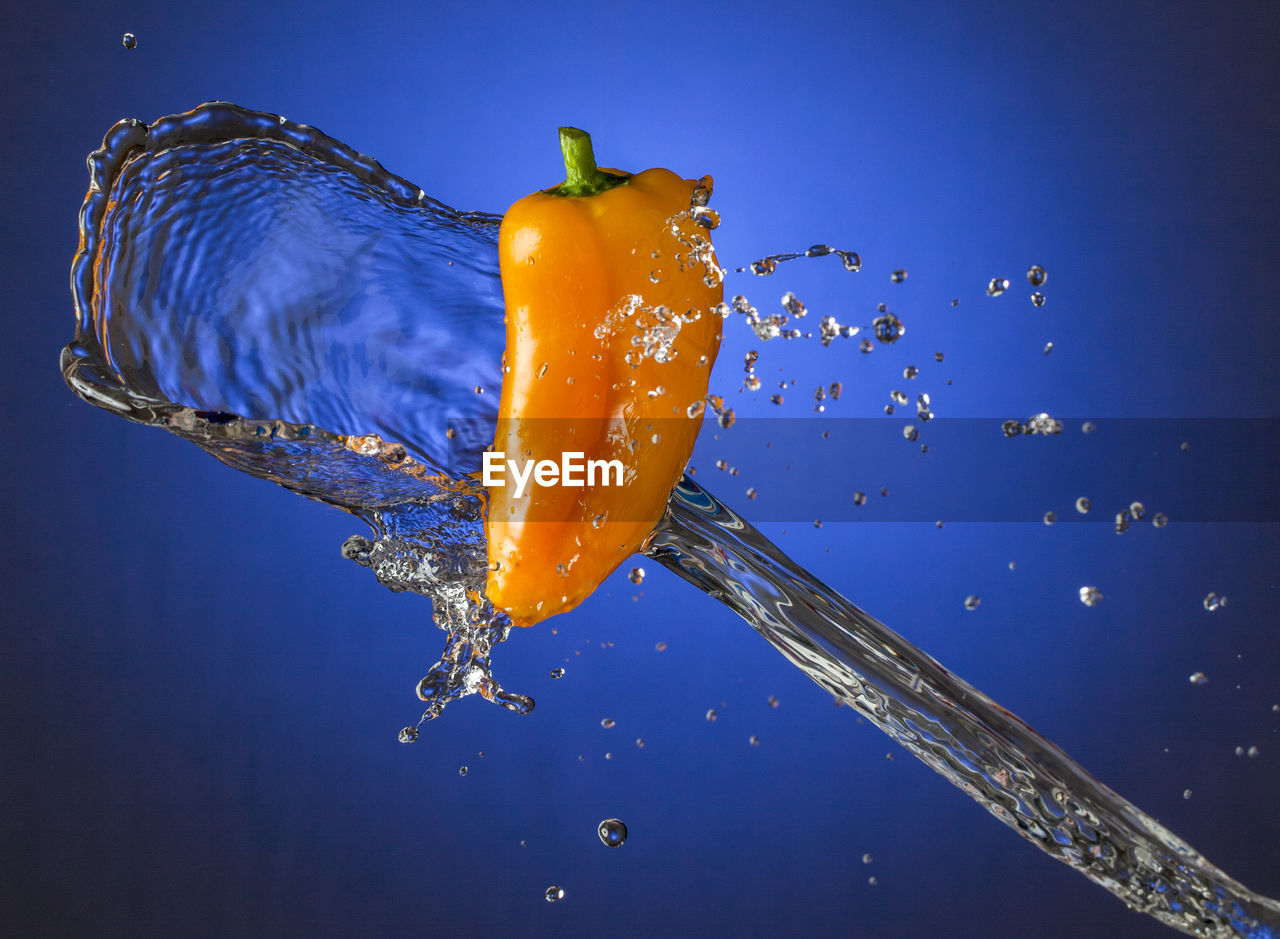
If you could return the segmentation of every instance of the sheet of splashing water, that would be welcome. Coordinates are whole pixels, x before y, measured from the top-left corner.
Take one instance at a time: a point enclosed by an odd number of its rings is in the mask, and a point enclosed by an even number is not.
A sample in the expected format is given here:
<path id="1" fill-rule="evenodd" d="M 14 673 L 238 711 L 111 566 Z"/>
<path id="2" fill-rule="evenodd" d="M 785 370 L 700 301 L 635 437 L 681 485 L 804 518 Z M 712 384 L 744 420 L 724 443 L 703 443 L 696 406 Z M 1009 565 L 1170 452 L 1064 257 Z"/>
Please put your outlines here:
<path id="1" fill-rule="evenodd" d="M 534 707 L 531 698 L 502 690 L 491 673 L 490 654 L 511 626 L 484 598 L 483 492 L 466 481 L 493 435 L 504 333 L 496 251 L 497 216 L 453 211 L 371 160 L 310 128 L 217 102 L 155 123 L 121 122 L 90 158 L 91 185 L 81 216 L 81 245 L 72 268 L 78 332 L 61 359 L 66 382 L 85 400 L 131 420 L 165 428 L 208 451 L 229 466 L 351 512 L 372 526 L 374 538 L 352 536 L 342 550 L 391 589 L 430 597 L 436 622 L 448 635 L 445 652 L 417 688 L 430 721 L 452 700 L 475 692 L 520 713 Z M 1166 829 L 1099 783 L 1035 731 L 788 560 L 744 521 L 686 477 L 650 545 L 650 555 L 739 613 L 796 665 L 1041 849 L 1074 867 L 1138 909 L 1195 936 L 1280 936 L 1280 906 L 1230 879 Z M 716 312 L 741 314 L 760 338 L 799 338 L 803 304 L 783 298 L 787 314 L 764 315 L 737 296 Z M 862 264 L 855 253 L 819 246 L 754 262 L 751 272 L 766 275 L 790 259 L 832 255 L 853 272 Z M 827 317 L 818 325 L 820 341 L 852 338 L 862 330 Z M 889 314 L 872 323 L 877 342 L 896 342 L 903 325 Z M 701 189 L 690 214 L 709 229 L 718 222 Z M 416 739 L 418 727 L 405 727 L 401 740 Z M 713 397 L 722 424 L 733 419 Z"/>

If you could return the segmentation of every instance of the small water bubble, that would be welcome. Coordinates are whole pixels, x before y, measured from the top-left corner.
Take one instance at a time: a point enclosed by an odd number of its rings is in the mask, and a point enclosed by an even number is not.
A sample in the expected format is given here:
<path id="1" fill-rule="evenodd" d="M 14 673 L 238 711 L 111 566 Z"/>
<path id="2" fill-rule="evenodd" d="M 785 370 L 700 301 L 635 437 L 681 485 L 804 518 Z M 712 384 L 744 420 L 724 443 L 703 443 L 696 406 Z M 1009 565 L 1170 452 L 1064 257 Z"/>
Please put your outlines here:
<path id="1" fill-rule="evenodd" d="M 668 645 L 665 641 L 660 641 L 655 644 L 655 651 L 659 652 L 663 652 L 667 649 Z"/>
<path id="2" fill-rule="evenodd" d="M 992 278 L 989 282 L 986 289 L 987 295 L 991 297 L 996 297 L 1001 295 L 1009 288 L 1009 280 L 1002 278 Z"/>
<path id="3" fill-rule="evenodd" d="M 735 422 L 735 414 L 733 409 L 726 409 L 718 415 L 717 420 L 718 425 L 723 429 L 727 429 L 733 426 Z"/>
<path id="4" fill-rule="evenodd" d="M 860 352 L 866 354 L 873 351 L 873 344 L 869 339 L 865 338 L 860 341 L 859 348 Z"/>
<path id="5" fill-rule="evenodd" d="M 602 843 L 609 847 L 618 847 L 624 844 L 628 835 L 627 827 L 622 821 L 616 818 L 609 818 L 600 822 L 597 829 L 598 835 Z"/>
<path id="6" fill-rule="evenodd" d="M 1091 500 L 1084 496 L 1082 496 L 1076 499 L 1075 506 L 1077 511 L 1081 514 L 1087 514 L 1091 507 Z"/>
<path id="7" fill-rule="evenodd" d="M 1027 272 L 1027 279 L 1030 285 L 1037 288 L 1043 286 L 1047 280 L 1047 275 L 1043 267 L 1039 265 L 1032 265 Z"/>
<path id="8" fill-rule="evenodd" d="M 1130 512 L 1126 510 L 1115 515 L 1115 533 L 1122 534 L 1128 530 L 1130 523 Z"/>
<path id="9" fill-rule="evenodd" d="M 861 491 L 857 491 L 853 494 L 852 499 L 855 505 L 861 506 L 865 504 L 867 498 L 865 493 Z"/>
<path id="10" fill-rule="evenodd" d="M 905 405 L 909 401 L 907 394 L 900 390 L 892 390 L 890 393 L 891 400 L 898 405 Z"/>
<path id="11" fill-rule="evenodd" d="M 1193 672 L 1189 677 L 1189 682 L 1194 685 L 1199 686 L 1207 684 L 1209 680 L 1205 673 L 1201 671 Z"/>
<path id="12" fill-rule="evenodd" d="M 122 40 L 122 44 L 125 49 L 130 50 L 136 49 L 137 43 L 136 37 L 133 33 L 127 32 L 123 34 Z"/>
<path id="13" fill-rule="evenodd" d="M 645 742 L 643 738 L 637 737 L 635 741 L 637 748 L 645 748 Z"/>
<path id="14" fill-rule="evenodd" d="M 1023 427 L 1021 423 L 1015 420 L 1007 420 L 1001 424 L 1003 434 L 1008 438 L 1015 437 L 1023 433 Z"/>
<path id="15" fill-rule="evenodd" d="M 1215 611 L 1221 608 L 1226 602 L 1226 598 L 1220 596 L 1211 591 L 1204 599 L 1202 604 L 1205 610 L 1210 611 Z"/>
<path id="16" fill-rule="evenodd" d="M 592 525 L 593 529 L 599 530 L 603 525 L 606 519 L 606 514 L 599 514 L 592 517 Z"/>
<path id="17" fill-rule="evenodd" d="M 820 519 L 815 519 L 813 522 L 813 526 L 818 529 L 822 529 L 822 523 Z"/>
<path id="18" fill-rule="evenodd" d="M 893 283 L 902 283 L 908 277 L 906 269 L 897 269 L 892 272 L 890 276 Z"/>
<path id="19" fill-rule="evenodd" d="M 409 726 L 405 726 L 399 733 L 399 742 L 404 743 L 411 743 L 417 740 L 419 735 L 419 731 L 417 727 Z"/>
<path id="20" fill-rule="evenodd" d="M 1008 570 L 1012 571 L 1016 570 L 1016 562 L 1012 561 L 1008 565 Z"/>
<path id="21" fill-rule="evenodd" d="M 1099 589 L 1093 586 L 1082 586 L 1079 590 L 1079 596 L 1080 600 L 1085 606 L 1090 607 L 1096 606 L 1103 598 L 1103 596 Z"/>
<path id="22" fill-rule="evenodd" d="M 913 365 L 909 365 L 904 368 L 903 373 L 904 379 L 911 380 L 917 377 L 919 373 L 919 371 L 917 367 Z"/>
<path id="23" fill-rule="evenodd" d="M 905 439 L 913 442 L 918 439 L 918 430 L 912 425 L 909 424 L 904 426 L 902 432 Z"/>
<path id="24" fill-rule="evenodd" d="M 751 391 L 758 391 L 761 386 L 761 382 L 759 378 L 753 374 L 748 376 L 744 381 L 744 386 Z"/>
<path id="25" fill-rule="evenodd" d="M 463 765 L 459 767 L 458 774 L 460 777 L 464 777 L 468 774 L 469 770 L 468 766 Z"/>
<path id="26" fill-rule="evenodd" d="M 1048 355 L 1054 350 L 1054 344 L 1051 340 L 1044 345 L 1043 354 Z"/>
<path id="27" fill-rule="evenodd" d="M 1180 450 L 1183 452 L 1188 452 L 1190 448 L 1189 443 L 1184 441 L 1180 445 Z"/>
<path id="28" fill-rule="evenodd" d="M 840 258 L 846 271 L 857 272 L 861 269 L 862 262 L 858 253 L 850 251 L 842 251 L 837 249 L 835 252 Z"/>
<path id="29" fill-rule="evenodd" d="M 1237 746 L 1234 752 L 1237 757 L 1242 757 L 1244 754 L 1244 746 Z"/>
<path id="30" fill-rule="evenodd" d="M 601 720 L 601 727 L 605 729 L 612 729 L 615 725 L 615 721 L 610 718 L 606 718 Z"/>
<path id="31" fill-rule="evenodd" d="M 549 672 L 551 679 L 558 679 L 562 678 L 565 674 L 565 669 L 562 667 L 557 667 Z"/>
<path id="32" fill-rule="evenodd" d="M 718 716 L 715 709 L 708 709 L 705 715 L 706 722 L 716 722 Z"/>
<path id="33" fill-rule="evenodd" d="M 1045 302 L 1045 295 L 1038 291 L 1031 293 L 1031 299 L 1034 306 L 1041 307 Z"/>
<path id="34" fill-rule="evenodd" d="M 1247 749 L 1246 754 L 1250 759 L 1256 759 L 1260 754 L 1260 748 L 1256 746 L 1251 746 Z"/>
<path id="35" fill-rule="evenodd" d="M 868 883 L 870 886 L 874 886 L 878 885 L 878 879 L 874 876 L 870 876 L 868 879 Z"/>
<path id="36" fill-rule="evenodd" d="M 838 381 L 830 384 L 828 391 L 830 396 L 834 400 L 839 400 L 842 389 L 842 384 Z"/>
<path id="37" fill-rule="evenodd" d="M 1133 520 L 1140 521 L 1145 518 L 1146 511 L 1143 502 L 1135 501 L 1131 503 L 1129 510 L 1130 515 Z"/>
<path id="38" fill-rule="evenodd" d="M 753 747 L 758 747 L 760 743 L 759 737 L 755 735 L 751 735 L 748 739 L 749 745 Z"/>
<path id="39" fill-rule="evenodd" d="M 1190 800 L 1193 794 L 1191 789 L 1184 789 L 1183 796 L 1184 800 Z"/>
<path id="40" fill-rule="evenodd" d="M 891 403 L 884 406 L 884 413 L 891 416 L 894 412 L 894 407 Z"/>
<path id="41" fill-rule="evenodd" d="M 1056 513 L 1051 510 L 1044 513 L 1043 519 L 1044 525 L 1052 525 L 1056 523 L 1057 519 Z"/>
<path id="42" fill-rule="evenodd" d="M 1163 513 L 1156 513 L 1153 518 L 1152 523 L 1155 528 L 1164 528 L 1168 523 L 1168 517 Z"/>
<path id="43" fill-rule="evenodd" d="M 864 853 L 862 856 L 862 863 L 866 864 L 870 864 L 874 861 L 873 856 L 869 853 Z"/>
<path id="44" fill-rule="evenodd" d="M 688 405 L 686 409 L 687 416 L 690 418 L 696 418 L 703 414 L 705 406 L 703 400 L 697 400 Z"/>
<path id="45" fill-rule="evenodd" d="M 773 258 L 764 258 L 751 263 L 750 268 L 751 273 L 760 276 L 764 276 L 771 275 L 777 268 L 777 260 Z"/>
<path id="46" fill-rule="evenodd" d="M 770 402 L 776 405 L 781 405 L 784 400 L 784 396 L 780 394 L 775 394 L 770 396 Z"/>
<path id="47" fill-rule="evenodd" d="M 981 602 L 980 597 L 976 595 L 968 595 L 964 602 L 964 609 L 971 611 L 976 610 L 979 606 Z"/>
<path id="48" fill-rule="evenodd" d="M 793 292 L 789 291 L 782 296 L 780 303 L 789 315 L 798 318 L 802 318 L 806 315 L 807 310 L 803 302 L 798 299 Z"/>
<path id="49" fill-rule="evenodd" d="M 1082 433 L 1091 434 L 1096 430 L 1096 425 L 1090 421 L 1085 421 L 1081 426 Z"/>
<path id="50" fill-rule="evenodd" d="M 757 496 L 757 490 L 753 487 L 749 487 L 745 493 L 746 497 L 750 500 L 754 500 Z"/>
<path id="51" fill-rule="evenodd" d="M 639 585 L 643 583 L 645 576 L 645 570 L 641 567 L 636 567 L 631 569 L 629 576 L 630 581 L 634 584 Z"/>
<path id="52" fill-rule="evenodd" d="M 544 894 L 546 902 L 557 902 L 563 899 L 565 895 L 565 891 L 557 885 L 550 885 L 546 890 Z"/>
<path id="53" fill-rule="evenodd" d="M 767 700 L 768 706 L 772 708 L 777 708 L 779 704 L 779 700 L 776 695 L 770 695 Z"/>

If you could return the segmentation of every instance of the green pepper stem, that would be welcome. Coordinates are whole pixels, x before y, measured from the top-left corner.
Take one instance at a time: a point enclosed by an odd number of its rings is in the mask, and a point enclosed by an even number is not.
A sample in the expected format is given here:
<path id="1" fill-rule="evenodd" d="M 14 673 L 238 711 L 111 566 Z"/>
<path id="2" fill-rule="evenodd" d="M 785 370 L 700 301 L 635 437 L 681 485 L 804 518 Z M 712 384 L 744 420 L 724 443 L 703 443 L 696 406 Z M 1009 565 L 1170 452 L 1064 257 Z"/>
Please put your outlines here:
<path id="1" fill-rule="evenodd" d="M 566 178 L 564 183 L 550 191 L 557 195 L 574 196 L 592 196 L 626 183 L 630 177 L 611 174 L 601 171 L 596 164 L 590 135 L 585 131 L 571 127 L 559 127 L 559 138 L 565 166 Z"/>

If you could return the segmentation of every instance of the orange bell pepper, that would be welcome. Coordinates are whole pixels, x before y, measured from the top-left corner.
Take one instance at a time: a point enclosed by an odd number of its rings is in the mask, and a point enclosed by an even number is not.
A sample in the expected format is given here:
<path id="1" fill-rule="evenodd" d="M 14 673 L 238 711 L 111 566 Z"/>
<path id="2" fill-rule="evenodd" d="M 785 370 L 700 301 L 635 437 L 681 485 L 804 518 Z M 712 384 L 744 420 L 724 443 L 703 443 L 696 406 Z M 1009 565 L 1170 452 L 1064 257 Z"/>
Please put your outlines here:
<path id="1" fill-rule="evenodd" d="M 645 541 L 662 516 L 671 490 L 687 464 L 702 422 L 702 405 L 721 338 L 723 290 L 706 229 L 697 223 L 711 182 L 685 180 L 663 168 L 632 174 L 596 168 L 589 135 L 573 128 L 560 128 L 567 181 L 519 200 L 504 216 L 499 233 L 500 270 L 506 305 L 506 344 L 498 425 L 493 448 L 486 527 L 489 565 L 487 596 L 518 625 L 530 625 L 576 606 Z"/>

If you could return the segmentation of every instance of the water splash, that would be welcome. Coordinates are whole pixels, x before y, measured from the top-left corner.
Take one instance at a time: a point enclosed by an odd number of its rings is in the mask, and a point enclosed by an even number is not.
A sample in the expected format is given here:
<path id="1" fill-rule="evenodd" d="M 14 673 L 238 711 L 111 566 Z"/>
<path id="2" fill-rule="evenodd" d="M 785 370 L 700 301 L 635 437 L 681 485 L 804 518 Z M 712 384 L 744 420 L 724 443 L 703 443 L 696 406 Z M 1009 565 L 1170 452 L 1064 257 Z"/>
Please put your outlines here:
<path id="1" fill-rule="evenodd" d="M 374 538 L 352 537 L 343 547 L 344 556 L 368 568 L 389 588 L 429 596 L 437 625 L 449 634 L 445 653 L 417 687 L 429 721 L 451 701 L 474 692 L 522 714 L 533 708 L 533 699 L 503 691 L 490 672 L 490 650 L 509 635 L 510 622 L 484 598 L 487 555 L 483 532 L 484 492 L 470 479 L 493 435 L 497 396 L 474 394 L 476 386 L 496 385 L 505 338 L 496 251 L 498 217 L 454 211 L 360 154 L 309 127 L 221 102 L 155 122 L 121 121 L 89 158 L 90 187 L 81 215 L 81 242 L 71 270 L 78 331 L 62 355 L 62 372 L 71 389 L 91 403 L 137 422 L 164 428 L 209 452 L 228 466 L 346 510 L 370 524 Z"/>
<path id="2" fill-rule="evenodd" d="M 475 692 L 520 713 L 533 707 L 532 699 L 504 691 L 492 678 L 489 655 L 511 626 L 484 598 L 483 492 L 470 481 L 494 428 L 496 396 L 474 393 L 476 387 L 499 387 L 503 336 L 494 216 L 457 212 L 337 141 L 282 118 L 216 102 L 148 125 L 122 121 L 89 159 L 91 186 L 81 213 L 81 242 L 71 271 L 78 332 L 61 357 L 66 382 L 85 400 L 133 421 L 161 427 L 194 443 L 230 466 L 348 511 L 370 524 L 375 537 L 350 537 L 342 551 L 390 587 L 431 597 L 435 621 L 450 635 L 445 653 L 418 686 L 430 721 L 452 700 Z M 1100 784 L 1035 731 L 799 568 L 731 511 L 685 477 L 646 549 L 653 558 L 739 613 L 824 689 L 857 708 L 907 749 L 1028 839 L 1139 909 L 1184 932 L 1205 936 L 1276 936 L 1280 906 L 1228 878 L 1166 829 Z M 751 267 L 763 276 L 790 259 L 836 254 L 849 271 L 861 266 L 858 256 L 819 245 L 801 254 L 776 255 Z M 1046 414 L 1005 425 L 1005 433 L 1061 433 L 1061 425 Z M 565 894 L 554 884 L 545 895 L 553 903 Z M 418 727 L 405 727 L 401 740 L 417 739 Z"/>

